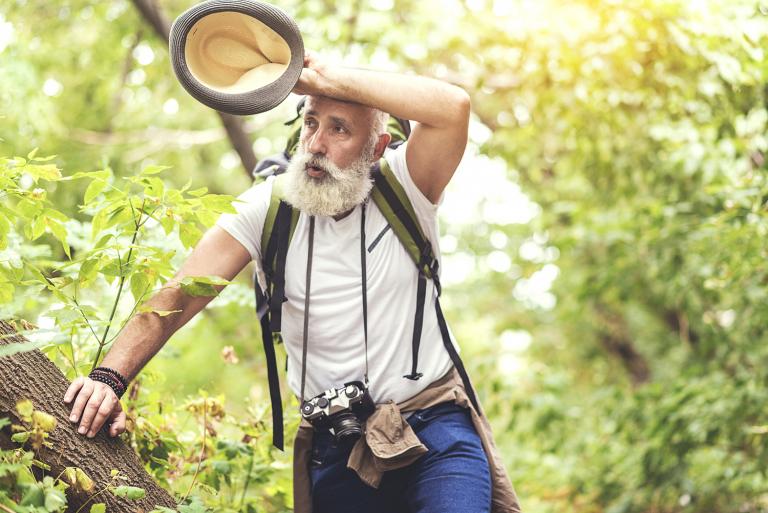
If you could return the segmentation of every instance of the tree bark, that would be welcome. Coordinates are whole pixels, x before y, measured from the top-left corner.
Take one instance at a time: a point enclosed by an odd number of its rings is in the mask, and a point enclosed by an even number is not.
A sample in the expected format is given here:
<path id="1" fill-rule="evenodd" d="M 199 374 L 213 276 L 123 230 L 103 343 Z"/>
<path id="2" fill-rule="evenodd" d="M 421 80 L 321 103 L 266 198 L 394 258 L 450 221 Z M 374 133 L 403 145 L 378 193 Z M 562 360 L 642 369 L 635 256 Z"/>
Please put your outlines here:
<path id="1" fill-rule="evenodd" d="M 34 350 L 0 358 L 0 417 L 9 417 L 14 424 L 22 424 L 15 411 L 16 402 L 26 399 L 31 400 L 35 409 L 44 411 L 57 419 L 57 426 L 48 436 L 53 448 L 42 447 L 36 454 L 36 458 L 52 467 L 46 474 L 56 477 L 67 467 L 79 467 L 93 480 L 95 487 L 89 492 L 67 490 L 69 512 L 75 512 L 84 504 L 89 504 L 81 510 L 87 512 L 93 503 L 105 503 L 108 512 L 148 512 L 158 505 L 175 508 L 177 503 L 172 496 L 158 485 L 146 471 L 134 450 L 119 438 L 110 438 L 103 430 L 91 439 L 77 433 L 76 426 L 68 420 L 70 408 L 62 402 L 69 382 L 52 362 L 40 351 Z M 105 488 L 110 483 L 116 486 L 125 485 L 143 488 L 146 493 L 145 499 L 137 500 L 117 497 Z M 0 345 L 27 341 L 4 321 L 0 321 Z M 20 446 L 10 440 L 10 429 L 0 430 L 0 447 L 7 448 Z M 110 474 L 112 469 L 117 469 L 127 480 L 113 480 Z"/>
<path id="2" fill-rule="evenodd" d="M 243 121 L 240 117 L 218 111 L 216 111 L 226 131 L 231 144 L 239 156 L 245 172 L 249 179 L 253 180 L 252 173 L 258 161 L 252 147 L 252 143 L 243 125 Z M 153 28 L 157 35 L 167 43 L 169 40 L 171 24 L 155 0 L 132 0 L 134 5 L 143 17 Z"/>

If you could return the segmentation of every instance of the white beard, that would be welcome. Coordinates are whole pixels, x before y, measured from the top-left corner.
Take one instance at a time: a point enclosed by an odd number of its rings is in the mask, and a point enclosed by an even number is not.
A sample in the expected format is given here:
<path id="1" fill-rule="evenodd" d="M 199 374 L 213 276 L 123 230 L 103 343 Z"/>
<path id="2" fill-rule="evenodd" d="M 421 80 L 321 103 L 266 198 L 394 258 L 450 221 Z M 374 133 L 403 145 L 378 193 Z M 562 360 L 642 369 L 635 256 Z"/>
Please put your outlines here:
<path id="1" fill-rule="evenodd" d="M 337 167 L 327 157 L 306 152 L 299 147 L 286 169 L 287 178 L 284 191 L 286 201 L 308 215 L 321 216 L 336 216 L 352 209 L 366 200 L 373 186 L 369 173 L 372 164 L 375 145 L 369 144 L 355 162 L 344 168 Z M 308 175 L 306 169 L 307 165 L 315 166 L 325 171 L 324 177 L 315 178 Z"/>

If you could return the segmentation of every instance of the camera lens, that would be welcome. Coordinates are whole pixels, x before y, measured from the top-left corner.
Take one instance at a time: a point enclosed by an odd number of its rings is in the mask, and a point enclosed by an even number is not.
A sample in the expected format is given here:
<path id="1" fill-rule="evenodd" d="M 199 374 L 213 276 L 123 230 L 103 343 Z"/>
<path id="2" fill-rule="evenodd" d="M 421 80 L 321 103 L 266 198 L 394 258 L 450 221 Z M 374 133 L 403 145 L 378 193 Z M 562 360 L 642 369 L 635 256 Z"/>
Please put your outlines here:
<path id="1" fill-rule="evenodd" d="M 332 417 L 334 433 L 337 441 L 348 441 L 355 440 L 361 436 L 362 432 L 362 427 L 356 415 L 350 412 L 341 412 Z"/>

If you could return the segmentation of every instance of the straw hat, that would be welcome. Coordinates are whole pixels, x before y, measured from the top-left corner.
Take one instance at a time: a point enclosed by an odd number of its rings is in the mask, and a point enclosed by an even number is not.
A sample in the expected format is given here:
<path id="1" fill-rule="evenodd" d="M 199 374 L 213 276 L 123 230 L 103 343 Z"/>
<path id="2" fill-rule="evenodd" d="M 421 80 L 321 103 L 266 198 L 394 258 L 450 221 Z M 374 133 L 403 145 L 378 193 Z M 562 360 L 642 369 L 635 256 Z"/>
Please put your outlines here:
<path id="1" fill-rule="evenodd" d="M 197 100 L 214 109 L 232 114 L 246 115 L 260 113 L 273 108 L 285 99 L 298 80 L 303 67 L 304 55 L 303 41 L 297 25 L 289 16 L 275 6 L 252 0 L 209 0 L 192 7 L 180 15 L 173 23 L 170 34 L 170 53 L 173 69 L 182 86 Z"/>

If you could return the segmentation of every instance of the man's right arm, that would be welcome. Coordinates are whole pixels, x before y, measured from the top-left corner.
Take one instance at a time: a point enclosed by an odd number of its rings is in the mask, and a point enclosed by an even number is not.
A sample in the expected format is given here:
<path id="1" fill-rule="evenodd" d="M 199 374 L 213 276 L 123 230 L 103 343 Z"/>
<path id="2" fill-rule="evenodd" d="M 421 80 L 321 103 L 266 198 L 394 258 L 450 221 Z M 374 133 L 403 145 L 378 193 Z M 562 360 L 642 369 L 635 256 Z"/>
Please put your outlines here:
<path id="1" fill-rule="evenodd" d="M 245 247 L 222 228 L 215 226 L 205 233 L 177 274 L 152 297 L 145 303 L 155 311 L 179 311 L 163 317 L 151 312 L 138 314 L 128 322 L 101 363 L 101 366 L 112 368 L 131 380 L 161 348 L 171 335 L 205 307 L 212 297 L 194 297 L 183 293 L 178 283 L 187 276 L 216 276 L 228 280 L 232 279 L 251 261 L 251 255 Z M 115 394 L 108 386 L 85 377 L 79 377 L 72 382 L 65 395 L 64 402 L 73 404 L 69 420 L 80 423 L 78 433 L 93 437 L 108 418 L 111 423 L 109 435 L 116 436 L 125 430 L 125 415 Z M 223 285 L 216 288 L 221 291 Z"/>

